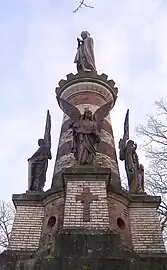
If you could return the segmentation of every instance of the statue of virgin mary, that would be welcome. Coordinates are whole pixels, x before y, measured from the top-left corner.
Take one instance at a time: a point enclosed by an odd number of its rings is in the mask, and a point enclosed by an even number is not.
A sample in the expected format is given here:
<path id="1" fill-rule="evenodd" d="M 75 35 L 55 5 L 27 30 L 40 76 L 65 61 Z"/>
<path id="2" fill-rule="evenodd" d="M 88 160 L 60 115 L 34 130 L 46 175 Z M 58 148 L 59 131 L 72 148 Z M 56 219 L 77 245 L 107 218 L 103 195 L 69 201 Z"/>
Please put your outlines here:
<path id="1" fill-rule="evenodd" d="M 82 40 L 78 38 L 77 37 L 78 45 L 77 51 L 74 62 L 75 63 L 77 64 L 77 68 L 78 72 L 81 70 L 85 71 L 89 71 L 96 70 L 95 63 L 94 52 L 94 48 L 93 40 L 90 36 L 90 34 L 86 31 L 82 31 L 81 35 L 82 39 Z"/>

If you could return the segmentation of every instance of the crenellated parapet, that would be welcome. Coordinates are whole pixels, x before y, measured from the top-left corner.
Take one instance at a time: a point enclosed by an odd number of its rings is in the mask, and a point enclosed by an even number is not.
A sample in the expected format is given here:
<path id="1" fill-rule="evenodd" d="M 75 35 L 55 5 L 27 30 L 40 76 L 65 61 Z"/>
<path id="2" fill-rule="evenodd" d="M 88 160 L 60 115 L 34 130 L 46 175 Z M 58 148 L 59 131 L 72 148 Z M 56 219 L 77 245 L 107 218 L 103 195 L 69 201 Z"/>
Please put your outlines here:
<path id="1" fill-rule="evenodd" d="M 105 74 L 98 75 L 96 71 L 92 71 L 88 72 L 80 71 L 80 72 L 74 75 L 75 74 L 71 73 L 66 76 L 68 78 L 65 80 L 63 79 L 59 81 L 59 87 L 56 88 L 56 92 L 57 96 L 61 96 L 64 90 L 77 84 L 78 88 L 78 91 L 82 89 L 80 83 L 90 83 L 92 84 L 92 90 L 96 90 L 98 88 L 94 86 L 93 85 L 95 84 L 99 85 L 99 89 L 100 87 L 100 85 L 106 89 L 107 88 L 112 95 L 115 102 L 117 97 L 118 92 L 118 88 L 116 87 L 115 86 L 115 82 L 112 80 L 108 80 L 108 76 Z M 89 90 L 91 89 L 86 89 Z"/>
<path id="2" fill-rule="evenodd" d="M 74 106 L 83 114 L 85 109 L 89 108 L 93 114 L 98 108 L 104 105 L 108 102 L 111 102 L 111 108 L 113 108 L 115 104 L 117 97 L 118 89 L 115 85 L 115 82 L 112 80 L 108 80 L 108 76 L 105 74 L 98 75 L 97 72 L 93 71 L 87 72 L 81 71 L 75 75 L 71 73 L 67 75 L 67 80 L 61 80 L 59 83 L 59 87 L 56 88 L 56 94 L 58 99 L 60 98 L 66 100 Z M 120 183 L 119 171 L 118 166 L 114 140 L 110 115 L 108 115 L 102 122 L 102 126 L 100 135 L 101 139 L 100 143 L 98 144 L 96 156 L 96 165 L 99 167 L 110 168 L 113 175 L 113 183 Z M 54 171 L 52 184 L 52 188 L 60 184 L 61 180 L 59 176 L 61 175 L 61 170 L 65 168 L 78 166 L 77 162 L 74 157 L 73 153 L 71 153 L 72 141 L 73 139 L 72 130 L 70 126 L 71 121 L 68 115 L 64 114 L 62 124 L 57 154 Z"/>

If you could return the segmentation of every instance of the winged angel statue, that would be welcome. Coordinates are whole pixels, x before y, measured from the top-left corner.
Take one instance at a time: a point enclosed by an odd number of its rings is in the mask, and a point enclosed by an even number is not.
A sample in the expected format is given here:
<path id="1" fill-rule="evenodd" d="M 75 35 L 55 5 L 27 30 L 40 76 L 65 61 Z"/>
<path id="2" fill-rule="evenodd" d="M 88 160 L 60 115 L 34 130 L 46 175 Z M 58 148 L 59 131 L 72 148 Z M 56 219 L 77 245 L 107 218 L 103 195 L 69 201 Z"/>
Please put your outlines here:
<path id="1" fill-rule="evenodd" d="M 135 193 L 143 193 L 144 191 L 144 168 L 142 164 L 139 164 L 139 161 L 137 153 L 136 154 L 137 145 L 133 140 L 129 140 L 129 110 L 127 110 L 127 111 L 124 124 L 124 132 L 123 139 L 120 139 L 119 143 L 120 155 L 120 160 L 125 161 L 125 168 L 127 175 L 130 192 Z"/>
<path id="2" fill-rule="evenodd" d="M 28 159 L 29 165 L 29 172 L 28 189 L 31 191 L 43 191 L 44 186 L 46 181 L 46 173 L 48 165 L 48 159 L 52 159 L 51 150 L 51 117 L 48 109 L 47 114 L 46 124 L 45 128 L 44 139 L 39 139 L 38 142 L 39 147 L 37 151 L 34 153 L 32 157 Z"/>
<path id="3" fill-rule="evenodd" d="M 86 108 L 83 115 L 81 115 L 80 111 L 74 106 L 70 103 L 64 99 L 58 98 L 58 101 L 59 105 L 63 112 L 69 116 L 71 120 L 71 124 L 70 126 L 72 129 L 73 135 L 73 139 L 72 143 L 71 152 L 74 153 L 74 156 L 78 163 L 82 165 L 86 165 L 93 164 L 96 156 L 96 152 L 97 146 L 100 141 L 100 138 L 101 124 L 104 118 L 108 115 L 110 110 L 113 103 L 112 101 L 109 102 L 97 109 L 95 113 L 93 115 L 89 108 Z"/>

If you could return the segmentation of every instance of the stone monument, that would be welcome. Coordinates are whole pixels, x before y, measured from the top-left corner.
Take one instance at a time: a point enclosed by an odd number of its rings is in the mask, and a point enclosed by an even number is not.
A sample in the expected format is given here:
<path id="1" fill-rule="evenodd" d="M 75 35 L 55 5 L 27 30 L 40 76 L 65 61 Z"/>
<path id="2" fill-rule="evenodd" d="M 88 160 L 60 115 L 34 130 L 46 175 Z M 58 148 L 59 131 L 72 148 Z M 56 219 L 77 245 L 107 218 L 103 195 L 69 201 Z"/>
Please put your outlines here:
<path id="1" fill-rule="evenodd" d="M 120 152 L 120 159 L 125 161 L 125 168 L 129 185 L 129 191 L 122 190 L 112 127 L 112 122 L 109 114 L 116 102 L 118 90 L 113 80 L 109 80 L 106 74 L 98 75 L 96 71 L 93 46 L 93 40 L 88 32 L 84 31 L 81 35 L 82 40 L 78 39 L 78 47 L 75 62 L 78 70 L 77 74 L 68 74 L 66 79 L 60 80 L 59 85 L 56 89 L 57 104 L 64 113 L 53 174 L 51 189 L 43 191 L 46 175 L 47 163 L 51 156 L 51 141 L 50 131 L 51 125 L 50 116 L 48 116 L 45 132 L 46 136 L 40 143 L 40 147 L 30 160 L 35 164 L 35 173 L 31 175 L 31 184 L 28 191 L 22 194 L 13 194 L 13 201 L 16 208 L 16 214 L 8 248 L 1 256 L 1 269 L 27 269 L 92 270 L 140 270 L 166 270 L 167 259 L 158 217 L 157 208 L 160 203 L 160 197 L 147 195 L 144 191 L 144 168 L 138 161 L 136 150 L 137 146 L 129 137 L 129 110 L 127 113 L 124 126 L 124 135 L 119 144 Z M 39 171 L 44 172 L 39 179 Z M 39 156 L 40 162 L 35 159 Z"/>

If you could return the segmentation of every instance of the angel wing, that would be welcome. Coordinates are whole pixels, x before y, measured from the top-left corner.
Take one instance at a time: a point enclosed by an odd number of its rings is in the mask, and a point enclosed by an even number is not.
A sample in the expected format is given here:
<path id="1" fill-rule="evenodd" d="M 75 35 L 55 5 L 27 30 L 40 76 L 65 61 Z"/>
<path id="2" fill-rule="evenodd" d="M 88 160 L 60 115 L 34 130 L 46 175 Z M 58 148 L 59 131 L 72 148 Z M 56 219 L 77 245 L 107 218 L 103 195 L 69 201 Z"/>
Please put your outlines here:
<path id="1" fill-rule="evenodd" d="M 124 132 L 123 139 L 125 142 L 129 140 L 129 108 L 126 113 L 124 124 Z"/>
<path id="2" fill-rule="evenodd" d="M 119 150 L 120 148 L 119 156 L 120 160 L 124 160 L 125 158 L 125 152 L 126 144 L 129 139 L 129 108 L 126 113 L 124 124 L 124 132 L 123 137 L 124 138 L 120 139 L 119 144 Z"/>
<path id="3" fill-rule="evenodd" d="M 46 124 L 45 127 L 44 139 L 49 149 L 51 149 L 51 116 L 49 112 L 49 109 L 47 112 Z M 52 158 L 51 153 L 51 151 L 49 155 L 51 156 L 49 158 L 51 159 Z"/>
<path id="4" fill-rule="evenodd" d="M 59 98 L 57 97 L 58 102 L 59 106 L 64 113 L 68 115 L 71 119 L 71 120 L 76 121 L 80 119 L 81 114 L 80 112 L 77 108 L 67 101 L 61 98 Z"/>
<path id="5" fill-rule="evenodd" d="M 105 104 L 96 110 L 93 116 L 93 117 L 97 123 L 97 128 L 99 132 L 101 129 L 101 123 L 107 115 L 108 115 L 110 110 L 111 110 L 113 103 L 113 101 L 109 101 L 109 102 Z"/>

